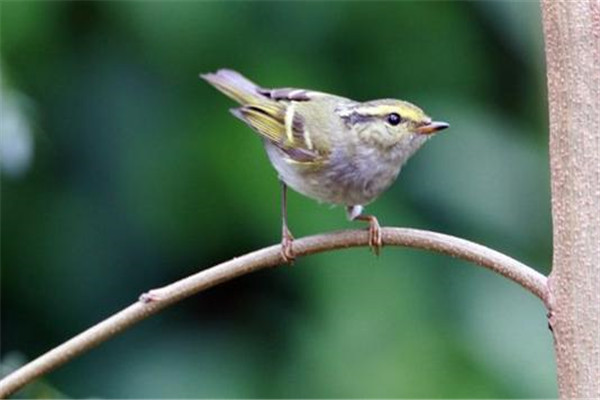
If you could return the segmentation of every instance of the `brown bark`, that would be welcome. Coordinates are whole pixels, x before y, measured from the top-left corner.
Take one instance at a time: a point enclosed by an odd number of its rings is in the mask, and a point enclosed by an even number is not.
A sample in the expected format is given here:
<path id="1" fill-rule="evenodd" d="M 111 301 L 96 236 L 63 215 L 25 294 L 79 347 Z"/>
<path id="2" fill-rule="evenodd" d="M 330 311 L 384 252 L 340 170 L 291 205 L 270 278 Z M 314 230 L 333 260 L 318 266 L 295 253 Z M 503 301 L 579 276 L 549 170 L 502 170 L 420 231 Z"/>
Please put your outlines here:
<path id="1" fill-rule="evenodd" d="M 550 323 L 554 333 L 559 391 L 561 398 L 600 398 L 600 150 L 600 4 L 599 0 L 575 1 L 545 0 L 542 5 L 547 67 L 550 122 L 550 154 L 552 189 L 553 238 L 554 244 L 553 268 L 549 277 L 550 301 Z"/>
<path id="2" fill-rule="evenodd" d="M 283 263 L 282 250 L 278 244 L 233 259 L 143 295 L 140 300 L 110 317 L 51 350 L 17 370 L 0 381 L 0 398 L 7 397 L 28 383 L 58 367 L 136 324 L 140 321 L 181 300 L 201 291 L 243 275 Z M 519 284 L 541 299 L 548 306 L 547 278 L 527 266 L 501 253 L 466 240 L 438 233 L 405 228 L 382 228 L 383 242 L 386 246 L 393 245 L 429 250 L 470 261 L 489 269 Z M 361 231 L 343 231 L 296 239 L 293 244 L 295 253 L 298 257 L 336 249 L 369 245 L 369 233 L 365 230 Z"/>

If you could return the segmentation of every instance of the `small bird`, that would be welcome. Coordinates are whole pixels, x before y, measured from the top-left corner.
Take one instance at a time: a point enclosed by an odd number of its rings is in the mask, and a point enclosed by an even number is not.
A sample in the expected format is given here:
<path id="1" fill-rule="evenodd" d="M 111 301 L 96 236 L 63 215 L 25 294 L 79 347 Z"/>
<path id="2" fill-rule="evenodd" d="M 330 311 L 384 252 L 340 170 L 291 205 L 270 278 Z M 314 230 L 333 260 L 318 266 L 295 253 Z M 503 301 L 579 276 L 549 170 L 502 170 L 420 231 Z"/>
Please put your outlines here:
<path id="1" fill-rule="evenodd" d="M 369 244 L 377 255 L 382 245 L 381 229 L 376 216 L 363 214 L 364 206 L 372 202 L 390 186 L 397 177 L 404 163 L 436 132 L 450 127 L 446 122 L 435 122 L 416 106 L 406 101 L 387 99 L 358 102 L 339 96 L 316 91 L 292 88 L 267 89 L 259 86 L 235 71 L 227 69 L 221 69 L 214 73 L 200 74 L 202 78 L 224 94 L 239 103 L 240 107 L 231 109 L 232 114 L 254 129 L 262 138 L 268 157 L 278 174 L 281 186 L 282 240 L 282 256 L 287 263 L 294 260 L 293 237 L 287 225 L 287 186 L 308 197 L 327 203 L 345 206 L 348 220 L 361 220 L 369 222 Z"/>

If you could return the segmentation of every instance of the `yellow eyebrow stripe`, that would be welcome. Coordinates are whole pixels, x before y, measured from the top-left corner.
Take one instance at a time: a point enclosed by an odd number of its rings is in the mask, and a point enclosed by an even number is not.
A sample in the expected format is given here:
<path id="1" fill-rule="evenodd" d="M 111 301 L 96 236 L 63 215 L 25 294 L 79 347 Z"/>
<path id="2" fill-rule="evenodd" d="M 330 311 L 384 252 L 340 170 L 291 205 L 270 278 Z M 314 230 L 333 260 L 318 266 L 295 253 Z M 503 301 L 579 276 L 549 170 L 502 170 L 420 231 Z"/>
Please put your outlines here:
<path id="1" fill-rule="evenodd" d="M 403 118 L 408 119 L 413 121 L 417 121 L 422 118 L 422 114 L 412 109 L 407 107 L 403 107 L 395 105 L 391 105 L 381 104 L 383 105 L 369 106 L 364 106 L 356 108 L 353 111 L 361 115 L 381 116 L 385 116 L 392 113 L 398 113 Z"/>

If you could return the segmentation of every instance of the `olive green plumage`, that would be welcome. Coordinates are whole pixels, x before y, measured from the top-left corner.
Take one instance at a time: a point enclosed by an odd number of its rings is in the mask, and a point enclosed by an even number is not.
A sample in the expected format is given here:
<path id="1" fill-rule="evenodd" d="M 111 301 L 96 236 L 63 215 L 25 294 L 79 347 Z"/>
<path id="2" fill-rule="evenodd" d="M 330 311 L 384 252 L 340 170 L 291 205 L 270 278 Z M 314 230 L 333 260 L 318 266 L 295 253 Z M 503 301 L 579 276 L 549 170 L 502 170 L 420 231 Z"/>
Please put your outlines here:
<path id="1" fill-rule="evenodd" d="M 235 71 L 224 69 L 200 76 L 241 106 L 233 109 L 232 113 L 256 131 L 263 139 L 268 156 L 283 182 L 304 195 L 323 202 L 345 205 L 352 220 L 360 216 L 363 206 L 373 201 L 394 182 L 404 162 L 435 132 L 449 126 L 445 123 L 433 121 L 419 108 L 405 101 L 390 99 L 375 100 L 361 103 L 342 97 L 320 92 L 294 88 L 266 89 L 258 86 Z"/>

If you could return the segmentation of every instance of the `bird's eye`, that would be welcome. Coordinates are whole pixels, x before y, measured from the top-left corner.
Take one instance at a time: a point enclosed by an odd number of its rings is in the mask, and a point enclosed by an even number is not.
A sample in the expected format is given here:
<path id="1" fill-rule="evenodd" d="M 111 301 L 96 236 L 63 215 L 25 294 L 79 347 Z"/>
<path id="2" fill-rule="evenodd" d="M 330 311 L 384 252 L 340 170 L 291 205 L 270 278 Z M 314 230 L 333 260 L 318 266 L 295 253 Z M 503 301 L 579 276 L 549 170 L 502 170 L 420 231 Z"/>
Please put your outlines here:
<path id="1" fill-rule="evenodd" d="M 390 113 L 387 117 L 387 121 L 390 125 L 395 126 L 399 124 L 402 120 L 401 116 L 397 113 Z"/>

